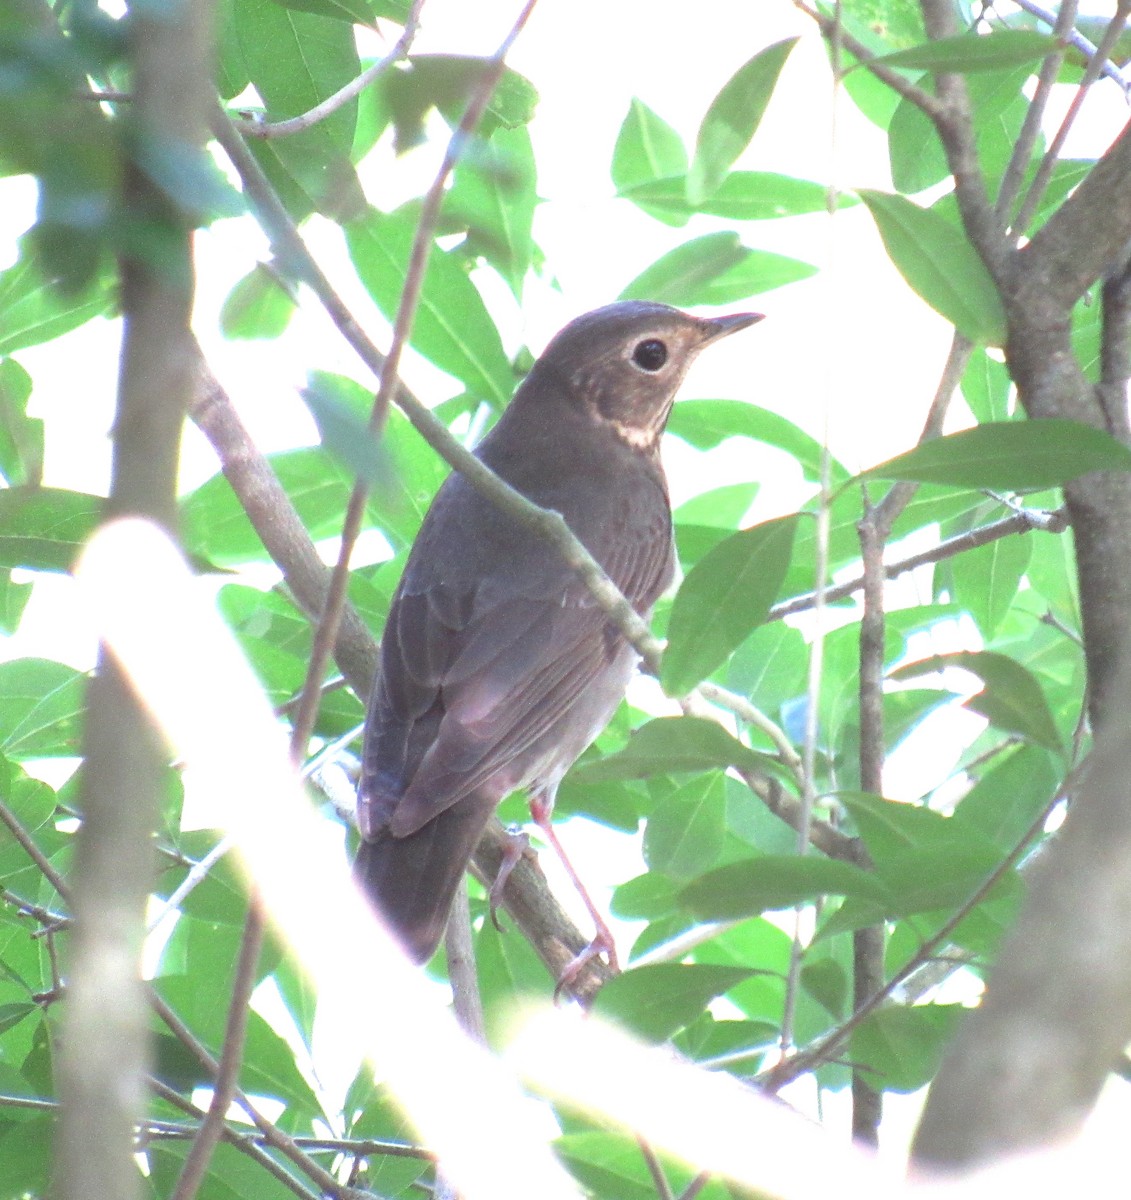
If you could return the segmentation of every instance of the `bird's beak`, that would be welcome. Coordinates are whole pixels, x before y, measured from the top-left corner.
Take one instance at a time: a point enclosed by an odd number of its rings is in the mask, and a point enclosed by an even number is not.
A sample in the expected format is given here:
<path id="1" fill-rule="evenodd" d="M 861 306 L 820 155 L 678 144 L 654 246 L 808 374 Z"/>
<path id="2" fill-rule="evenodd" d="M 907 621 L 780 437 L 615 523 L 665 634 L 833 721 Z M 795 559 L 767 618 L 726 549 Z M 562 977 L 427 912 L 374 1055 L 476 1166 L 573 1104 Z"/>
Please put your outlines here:
<path id="1" fill-rule="evenodd" d="M 710 318 L 701 318 L 700 327 L 702 331 L 702 345 L 705 346 L 733 333 L 746 328 L 764 319 L 764 313 L 742 313 Z"/>

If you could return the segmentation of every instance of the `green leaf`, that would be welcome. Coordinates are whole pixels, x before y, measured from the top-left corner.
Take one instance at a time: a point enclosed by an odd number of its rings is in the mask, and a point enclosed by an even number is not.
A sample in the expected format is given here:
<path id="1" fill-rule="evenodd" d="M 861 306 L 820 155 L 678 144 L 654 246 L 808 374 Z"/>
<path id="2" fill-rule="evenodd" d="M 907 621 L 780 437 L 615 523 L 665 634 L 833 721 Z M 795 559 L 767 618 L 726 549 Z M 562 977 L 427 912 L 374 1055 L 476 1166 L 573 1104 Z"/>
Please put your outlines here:
<path id="1" fill-rule="evenodd" d="M 391 467 L 380 443 L 366 421 L 350 407 L 339 393 L 338 384 L 352 385 L 353 381 L 325 372 L 310 372 L 302 397 L 317 425 L 323 447 L 338 458 L 367 488 L 378 488 L 389 476 Z"/>
<path id="2" fill-rule="evenodd" d="M 713 721 L 696 717 L 667 717 L 650 721 L 635 732 L 624 750 L 595 761 L 588 761 L 576 766 L 571 774 L 574 782 L 593 782 L 610 779 L 635 779 L 670 773 L 693 772 L 736 766 L 746 770 L 762 772 L 778 770 L 775 760 L 749 749 Z"/>
<path id="3" fill-rule="evenodd" d="M 372 27 L 374 23 L 374 14 L 364 0 L 274 0 L 285 8 L 311 13 L 351 24 L 359 24 Z"/>
<path id="4" fill-rule="evenodd" d="M 266 107 L 267 119 L 274 121 L 300 116 L 328 98 L 361 72 L 352 27 L 341 20 L 287 8 L 271 0 L 234 0 L 232 45 L 239 55 L 238 69 L 247 74 Z M 356 214 L 365 204 L 350 159 L 357 116 L 357 100 L 351 100 L 303 131 L 283 137 L 250 140 L 251 150 L 292 213 L 301 218 L 314 209 L 338 218 Z"/>
<path id="5" fill-rule="evenodd" d="M 61 489 L 33 487 L 0 488 L 0 566 L 59 572 L 69 571 L 79 551 L 101 517 L 106 501 L 101 497 Z"/>
<path id="6" fill-rule="evenodd" d="M 1013 847 L 1055 795 L 1063 777 L 1062 766 L 1056 757 L 1037 745 L 1025 744 L 1018 746 L 1001 758 L 978 780 L 958 805 L 954 818 L 977 830 L 1004 851 Z"/>
<path id="7" fill-rule="evenodd" d="M 764 220 L 827 210 L 830 189 L 824 184 L 770 172 L 738 171 L 729 174 L 712 194 L 693 207 L 688 201 L 686 177 L 678 174 L 627 184 L 618 184 L 618 194 L 662 220 L 683 225 L 696 212 L 736 220 Z M 859 202 L 855 196 L 837 195 L 837 208 L 850 207 Z"/>
<path id="8" fill-rule="evenodd" d="M 180 513 L 185 544 L 194 552 L 221 566 L 265 560 L 268 556 L 260 539 L 226 478 L 217 474 L 180 501 Z M 322 449 L 305 448 L 267 456 L 269 461 L 313 540 L 332 536 L 339 531 L 352 482 L 349 472 Z"/>
<path id="9" fill-rule="evenodd" d="M 715 305 L 729 303 L 813 275 L 815 268 L 796 259 L 743 247 L 736 233 L 720 232 L 699 237 L 663 255 L 622 290 L 619 299 L 647 299 L 678 306 Z"/>
<path id="10" fill-rule="evenodd" d="M 692 778 L 658 805 L 647 823 L 643 841 L 643 856 L 650 869 L 675 878 L 689 878 L 703 873 L 715 864 L 723 848 L 726 829 L 726 804 L 722 773 L 714 772 Z"/>
<path id="11" fill-rule="evenodd" d="M 22 658 L 0 663 L 0 751 L 14 760 L 75 756 L 79 753 L 79 727 L 85 703 L 87 681 L 85 675 L 59 662 L 36 658 Z"/>
<path id="12" fill-rule="evenodd" d="M 750 142 L 761 120 L 786 59 L 798 39 L 793 37 L 774 44 L 761 51 L 740 68 L 723 87 L 711 104 L 699 127 L 694 158 L 687 178 L 688 200 L 696 206 L 715 191 L 737 158 Z"/>
<path id="13" fill-rule="evenodd" d="M 0 472 L 10 487 L 25 485 L 38 486 L 42 476 L 44 448 L 44 424 L 41 419 L 30 417 L 27 412 L 27 404 L 32 392 L 32 378 L 20 364 L 11 359 L 0 359 Z"/>
<path id="14" fill-rule="evenodd" d="M 517 299 L 521 299 L 523 282 L 531 265 L 533 252 L 532 231 L 533 215 L 537 203 L 535 162 L 528 129 L 521 125 L 513 129 L 498 127 L 476 155 L 470 156 L 457 167 L 453 183 L 444 200 L 443 216 L 445 223 L 452 222 L 467 230 L 467 241 L 462 250 L 470 256 L 482 255 L 502 276 Z"/>
<path id="15" fill-rule="evenodd" d="M 220 314 L 220 328 L 228 339 L 274 339 L 285 330 L 295 310 L 295 301 L 289 289 L 275 271 L 262 263 L 257 263 L 250 272 L 235 284 L 223 304 Z"/>
<path id="16" fill-rule="evenodd" d="M 985 424 L 995 421 L 1004 421 L 1010 416 L 1009 401 L 1011 382 L 1007 369 L 1003 363 L 993 358 L 982 348 L 975 348 L 962 378 L 961 387 L 963 397 L 978 423 Z"/>
<path id="17" fill-rule="evenodd" d="M 652 205 L 647 198 L 638 198 L 630 193 L 638 186 L 649 187 L 659 180 L 675 176 L 682 192 L 684 174 L 687 168 L 687 155 L 682 140 L 674 129 L 639 99 L 633 98 L 626 116 L 622 123 L 614 149 L 610 170 L 613 183 L 619 194 L 630 199 L 646 212 L 672 224 L 682 225 L 687 221 L 686 204 L 670 212 L 666 205 Z"/>
<path id="18" fill-rule="evenodd" d="M 961 667 L 982 679 L 984 690 L 966 702 L 966 707 L 986 717 L 995 726 L 1057 752 L 1063 750 L 1063 743 L 1042 688 L 1035 675 L 1015 659 L 999 652 L 979 651 L 936 656 L 898 668 L 890 677 L 902 679 L 950 667 Z"/>
<path id="19" fill-rule="evenodd" d="M 1005 337 L 1005 315 L 998 292 L 982 260 L 959 228 L 938 214 L 922 209 L 904 197 L 868 190 L 858 192 L 872 214 L 891 259 L 912 289 L 975 343 L 1001 346 Z"/>
<path id="20" fill-rule="evenodd" d="M 459 263 L 433 246 L 430 254 L 411 337 L 411 344 L 444 371 L 458 379 L 474 395 L 500 408 L 509 400 L 516 382 L 497 330 L 479 294 Z M 371 209 L 367 216 L 346 226 L 347 244 L 360 278 L 389 321 L 394 319 L 405 284 L 409 259 L 416 231 L 415 215 L 403 211 L 389 215 Z"/>
<path id="21" fill-rule="evenodd" d="M 45 274 L 24 238 L 19 260 L 0 274 L 0 355 L 5 355 L 52 340 L 98 316 L 109 314 L 116 302 L 116 287 L 109 278 L 99 278 L 86 289 L 74 295 L 63 295 Z"/>
<path id="22" fill-rule="evenodd" d="M 783 451 L 795 459 L 807 480 L 817 483 L 821 474 L 822 447 L 819 442 L 780 414 L 742 400 L 682 400 L 673 407 L 666 430 L 699 449 L 713 449 L 731 437 L 747 437 Z M 834 486 L 849 479 L 851 475 L 842 464 L 830 457 L 830 479 Z"/>
<path id="23" fill-rule="evenodd" d="M 956 557 L 951 564 L 956 599 L 973 617 L 985 641 L 991 641 L 1009 611 L 1031 557 L 1033 537 L 1016 535 L 973 548 Z"/>
<path id="24" fill-rule="evenodd" d="M 816 856 L 764 855 L 718 868 L 688 885 L 680 893 L 680 901 L 700 920 L 731 920 L 789 908 L 826 894 L 857 895 L 881 903 L 889 899 L 888 891 L 871 873 L 851 864 Z"/>
<path id="25" fill-rule="evenodd" d="M 961 1005 L 890 1005 L 875 1012 L 853 1031 L 849 1051 L 852 1061 L 863 1065 L 875 1087 L 886 1091 L 906 1093 L 926 1086 L 936 1075 L 944 1050 L 965 1010 Z"/>
<path id="26" fill-rule="evenodd" d="M 766 617 L 770 606 L 776 598 L 789 565 L 797 520 L 795 516 L 780 518 L 734 534 L 712 549 L 687 575 L 673 603 L 668 630 L 668 645 L 662 660 L 660 681 L 670 695 L 684 695 L 719 666 Z"/>
<path id="27" fill-rule="evenodd" d="M 593 1010 L 598 1016 L 613 1019 L 649 1041 L 665 1042 L 676 1031 L 696 1019 L 710 1001 L 752 976 L 754 971 L 744 968 L 698 964 L 660 963 L 632 968 L 613 978 L 600 989 Z"/>
<path id="28" fill-rule="evenodd" d="M 1131 469 L 1131 450 L 1104 431 L 1063 418 L 990 423 L 932 440 L 863 473 L 862 477 L 945 484 L 955 487 L 1014 491 L 1059 486 L 1092 471 Z"/>
<path id="29" fill-rule="evenodd" d="M 1033 31 L 1017 30 L 996 30 L 986 35 L 966 34 L 949 37 L 881 56 L 877 61 L 892 67 L 927 70 L 936 73 L 968 73 L 1003 70 L 1016 66 L 1038 62 L 1058 49 L 1059 44 L 1054 37 Z"/>

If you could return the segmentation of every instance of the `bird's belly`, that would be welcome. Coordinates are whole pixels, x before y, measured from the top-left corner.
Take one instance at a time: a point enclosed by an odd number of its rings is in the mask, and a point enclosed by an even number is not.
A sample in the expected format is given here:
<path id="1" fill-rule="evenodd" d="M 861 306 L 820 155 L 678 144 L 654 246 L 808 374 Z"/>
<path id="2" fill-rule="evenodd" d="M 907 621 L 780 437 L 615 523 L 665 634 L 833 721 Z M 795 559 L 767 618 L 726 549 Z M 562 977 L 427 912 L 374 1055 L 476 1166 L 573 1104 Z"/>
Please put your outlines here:
<path id="1" fill-rule="evenodd" d="M 562 778 L 580 755 L 606 727 L 624 695 L 628 684 L 637 669 L 638 656 L 632 646 L 624 645 L 602 673 L 559 718 L 496 778 L 500 796 L 521 788 L 527 788 L 533 793 L 541 793 L 552 799 Z"/>

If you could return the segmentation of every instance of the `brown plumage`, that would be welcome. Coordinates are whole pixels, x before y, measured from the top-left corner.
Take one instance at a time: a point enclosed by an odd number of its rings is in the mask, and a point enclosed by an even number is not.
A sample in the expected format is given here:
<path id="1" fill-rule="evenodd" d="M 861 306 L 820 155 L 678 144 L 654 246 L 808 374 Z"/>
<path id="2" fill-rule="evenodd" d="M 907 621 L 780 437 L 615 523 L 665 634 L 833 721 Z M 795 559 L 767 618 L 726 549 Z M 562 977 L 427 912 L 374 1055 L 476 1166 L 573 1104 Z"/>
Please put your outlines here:
<path id="1" fill-rule="evenodd" d="M 382 643 L 381 665 L 367 713 L 358 812 L 363 839 L 354 873 L 416 961 L 427 961 L 442 938 L 453 894 L 489 818 L 505 795 L 521 786 L 551 804 L 561 778 L 615 712 L 638 658 L 554 548 L 510 518 L 455 473 L 442 486 L 418 535 L 390 609 Z M 483 462 L 535 503 L 557 511 L 643 617 L 670 583 L 674 568 L 670 505 L 658 446 L 672 403 L 688 367 L 704 346 L 759 319 L 756 313 L 701 319 L 660 304 L 621 301 L 576 319 L 551 341 L 478 451 Z"/>

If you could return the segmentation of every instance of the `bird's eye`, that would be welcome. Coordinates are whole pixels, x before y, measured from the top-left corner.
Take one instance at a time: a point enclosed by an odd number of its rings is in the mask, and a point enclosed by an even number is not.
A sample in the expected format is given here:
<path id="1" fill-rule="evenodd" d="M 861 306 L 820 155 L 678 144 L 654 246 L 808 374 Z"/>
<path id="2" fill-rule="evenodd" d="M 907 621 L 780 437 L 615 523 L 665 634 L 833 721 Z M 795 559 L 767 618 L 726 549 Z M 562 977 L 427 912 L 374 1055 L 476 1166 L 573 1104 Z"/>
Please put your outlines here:
<path id="1" fill-rule="evenodd" d="M 655 372 L 661 369 L 667 360 L 668 352 L 666 345 L 658 339 L 647 339 L 637 344 L 632 353 L 632 360 L 637 367 L 649 372 Z"/>

